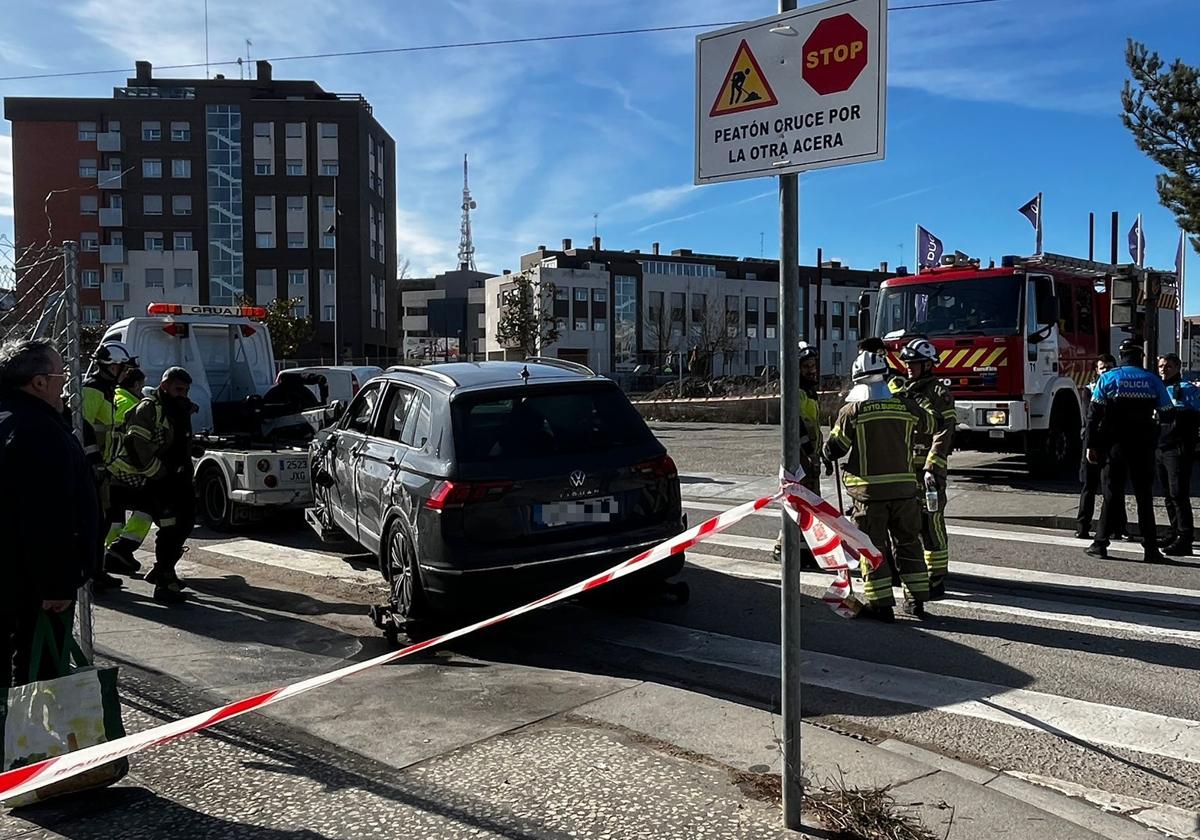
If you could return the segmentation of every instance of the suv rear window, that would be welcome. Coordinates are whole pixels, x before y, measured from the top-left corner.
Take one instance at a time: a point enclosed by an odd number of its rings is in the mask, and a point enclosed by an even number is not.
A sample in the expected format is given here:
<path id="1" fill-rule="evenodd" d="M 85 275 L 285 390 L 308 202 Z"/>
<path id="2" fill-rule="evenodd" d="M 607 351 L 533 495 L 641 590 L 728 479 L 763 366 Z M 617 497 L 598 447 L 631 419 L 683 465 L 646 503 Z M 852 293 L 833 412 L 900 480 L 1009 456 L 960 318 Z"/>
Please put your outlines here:
<path id="1" fill-rule="evenodd" d="M 646 442 L 653 436 L 640 416 L 617 387 L 568 387 L 551 389 L 522 389 L 463 396 L 453 401 L 452 408 L 456 451 L 460 462 L 471 463 L 538 459 L 554 455 L 602 451 Z"/>

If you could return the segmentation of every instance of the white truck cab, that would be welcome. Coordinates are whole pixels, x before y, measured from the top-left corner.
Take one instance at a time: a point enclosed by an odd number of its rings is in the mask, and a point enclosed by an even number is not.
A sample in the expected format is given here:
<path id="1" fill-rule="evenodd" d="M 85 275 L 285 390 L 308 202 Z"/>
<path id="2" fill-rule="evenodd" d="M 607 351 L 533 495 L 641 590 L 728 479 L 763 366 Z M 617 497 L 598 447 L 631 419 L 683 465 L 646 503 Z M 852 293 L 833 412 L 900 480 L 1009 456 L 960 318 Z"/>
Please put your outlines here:
<path id="1" fill-rule="evenodd" d="M 198 514 L 206 524 L 218 528 L 253 519 L 270 510 L 302 509 L 312 501 L 307 445 L 267 441 L 262 434 L 261 399 L 275 382 L 273 349 L 263 307 L 215 306 L 152 302 L 145 315 L 124 319 L 109 327 L 102 340 L 121 340 L 138 359 L 149 388 L 157 385 L 163 372 L 174 365 L 185 368 L 193 379 L 189 395 L 198 408 L 192 419 L 193 430 L 207 452 L 195 461 Z"/>

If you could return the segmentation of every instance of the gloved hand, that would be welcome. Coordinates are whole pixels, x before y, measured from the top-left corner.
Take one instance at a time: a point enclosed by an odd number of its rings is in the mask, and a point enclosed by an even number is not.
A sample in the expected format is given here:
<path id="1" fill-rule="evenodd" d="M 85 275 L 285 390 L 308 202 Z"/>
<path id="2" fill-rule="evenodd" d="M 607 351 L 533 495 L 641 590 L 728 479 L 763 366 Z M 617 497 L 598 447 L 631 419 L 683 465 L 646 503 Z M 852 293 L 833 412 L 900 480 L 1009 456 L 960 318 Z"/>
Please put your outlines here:
<path id="1" fill-rule="evenodd" d="M 931 489 L 936 490 L 938 485 L 937 479 L 935 475 L 932 471 L 925 471 L 923 474 L 923 481 L 924 485 L 927 490 Z"/>

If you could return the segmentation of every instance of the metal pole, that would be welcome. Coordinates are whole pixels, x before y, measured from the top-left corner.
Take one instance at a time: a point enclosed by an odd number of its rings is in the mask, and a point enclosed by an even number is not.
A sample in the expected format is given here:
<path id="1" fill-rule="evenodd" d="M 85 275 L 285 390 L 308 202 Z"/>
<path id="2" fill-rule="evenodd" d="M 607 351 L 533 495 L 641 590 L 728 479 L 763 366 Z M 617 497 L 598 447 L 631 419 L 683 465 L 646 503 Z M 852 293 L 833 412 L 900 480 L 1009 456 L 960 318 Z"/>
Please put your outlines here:
<path id="1" fill-rule="evenodd" d="M 64 274 L 64 300 L 63 313 L 66 336 L 66 346 L 63 354 L 68 368 L 65 382 L 74 430 L 77 437 L 82 441 L 82 395 L 83 369 L 80 326 L 80 310 L 78 272 L 78 242 L 66 240 L 63 244 Z M 80 647 L 88 661 L 94 661 L 94 633 L 91 582 L 87 581 L 77 592 L 78 632 Z"/>
<path id="2" fill-rule="evenodd" d="M 333 257 L 334 279 L 334 288 L 333 292 L 335 312 L 333 322 L 333 365 L 338 366 L 340 357 L 339 338 L 340 305 L 338 298 L 338 293 L 340 286 L 338 259 L 338 247 L 340 236 L 340 223 L 337 198 L 337 175 L 333 179 L 333 192 L 334 214 L 333 226 L 334 230 Z"/>
<path id="3" fill-rule="evenodd" d="M 818 351 L 817 363 L 818 367 L 818 382 L 820 382 L 823 371 L 823 342 L 825 334 L 825 313 L 823 309 L 823 248 L 817 248 L 817 262 L 815 280 L 816 288 L 814 326 L 814 343 Z"/>
<path id="4" fill-rule="evenodd" d="M 1119 260 L 1118 237 L 1119 239 L 1119 216 L 1117 211 L 1113 211 L 1111 217 L 1111 256 L 1110 263 L 1114 265 L 1118 264 Z"/>
<path id="5" fill-rule="evenodd" d="M 800 613 L 800 563 L 801 535 L 799 530 L 782 512 L 781 585 L 781 686 L 783 726 L 783 753 L 782 794 L 785 827 L 794 831 L 801 828 L 803 792 L 801 746 L 801 683 L 800 671 L 802 652 Z M 799 361 L 797 351 L 799 339 L 799 226 L 798 175 L 788 174 L 779 176 L 780 224 L 781 228 L 779 309 L 781 322 L 780 345 L 781 454 L 784 470 L 797 475 L 800 467 L 801 418 L 799 412 Z M 780 12 L 796 9 L 796 0 L 780 0 Z"/>
<path id="6" fill-rule="evenodd" d="M 1144 270 L 1140 272 L 1142 276 L 1142 286 L 1145 290 L 1145 344 L 1144 349 L 1146 370 L 1157 371 L 1158 341 L 1158 298 L 1160 291 L 1158 277 Z"/>
<path id="7" fill-rule="evenodd" d="M 1089 261 L 1094 261 L 1095 247 L 1095 216 L 1094 212 L 1089 212 L 1089 234 L 1088 257 Z"/>

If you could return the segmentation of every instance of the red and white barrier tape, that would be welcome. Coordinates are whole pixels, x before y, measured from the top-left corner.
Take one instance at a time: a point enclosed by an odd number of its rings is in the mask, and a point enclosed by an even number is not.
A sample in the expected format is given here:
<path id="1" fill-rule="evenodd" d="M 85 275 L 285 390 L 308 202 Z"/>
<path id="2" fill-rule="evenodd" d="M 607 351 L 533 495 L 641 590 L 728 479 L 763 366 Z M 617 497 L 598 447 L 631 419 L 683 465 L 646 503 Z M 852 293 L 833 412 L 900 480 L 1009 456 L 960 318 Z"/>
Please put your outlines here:
<path id="1" fill-rule="evenodd" d="M 789 477 L 778 493 L 734 507 L 629 560 L 571 586 L 498 615 L 430 639 L 349 666 L 137 733 L 0 773 L 0 801 L 24 795 L 87 770 L 206 729 L 233 718 L 329 684 L 349 676 L 447 642 L 559 601 L 574 597 L 690 549 L 709 536 L 726 530 L 746 517 L 778 501 L 783 501 L 788 514 L 802 526 L 809 521 L 805 535 L 818 558 L 826 557 L 831 565 L 825 567 L 839 574 L 834 586 L 841 594 L 838 604 L 850 595 L 850 583 L 845 555 L 830 557 L 838 548 L 849 548 L 857 557 L 878 558 L 878 552 L 866 537 L 833 508 Z M 825 536 L 825 528 L 834 533 L 832 539 Z M 834 605 L 841 615 L 847 612 Z"/>

